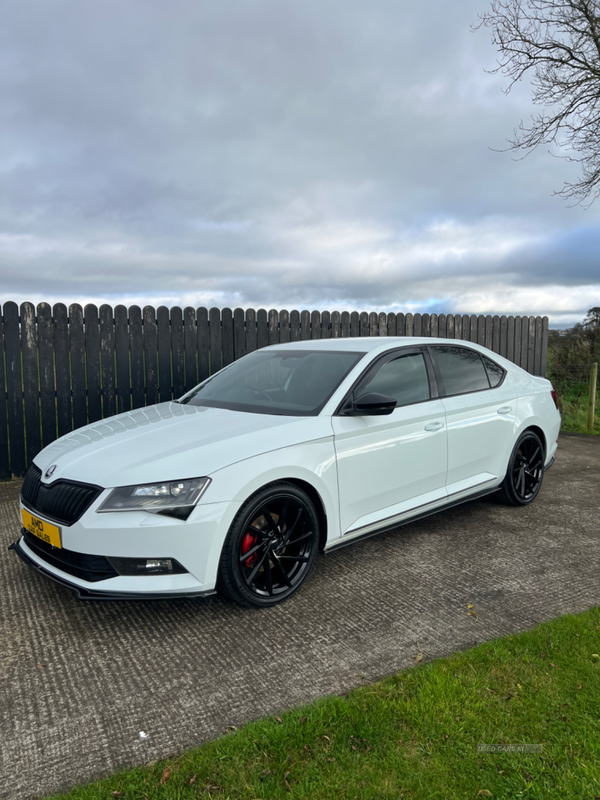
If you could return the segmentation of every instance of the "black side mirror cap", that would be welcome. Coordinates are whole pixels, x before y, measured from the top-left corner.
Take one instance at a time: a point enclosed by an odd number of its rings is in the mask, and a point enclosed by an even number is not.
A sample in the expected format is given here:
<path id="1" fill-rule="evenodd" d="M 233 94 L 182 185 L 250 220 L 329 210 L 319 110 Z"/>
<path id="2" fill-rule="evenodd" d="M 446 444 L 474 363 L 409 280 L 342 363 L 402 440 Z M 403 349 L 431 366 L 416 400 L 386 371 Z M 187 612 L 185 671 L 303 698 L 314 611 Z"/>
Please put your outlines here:
<path id="1" fill-rule="evenodd" d="M 392 413 L 397 403 L 395 399 L 380 393 L 373 392 L 369 392 L 362 395 L 354 401 L 353 408 L 354 414 L 359 415 L 388 415 Z"/>

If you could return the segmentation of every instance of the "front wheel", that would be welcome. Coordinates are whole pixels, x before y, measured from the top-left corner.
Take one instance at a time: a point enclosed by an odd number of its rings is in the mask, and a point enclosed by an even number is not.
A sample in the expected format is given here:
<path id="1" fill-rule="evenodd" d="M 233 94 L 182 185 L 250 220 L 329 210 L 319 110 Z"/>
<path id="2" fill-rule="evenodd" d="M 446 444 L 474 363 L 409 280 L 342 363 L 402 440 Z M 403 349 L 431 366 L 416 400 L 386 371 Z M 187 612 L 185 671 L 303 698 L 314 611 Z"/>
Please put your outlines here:
<path id="1" fill-rule="evenodd" d="M 257 492 L 241 508 L 233 522 L 226 538 L 220 561 L 217 588 L 221 594 L 243 606 L 264 607 L 274 605 L 290 597 L 305 580 L 315 560 L 319 542 L 319 519 L 313 504 L 307 494 L 294 484 L 280 482 Z"/>
<path id="2" fill-rule="evenodd" d="M 544 447 L 538 435 L 532 431 L 525 431 L 519 438 L 511 455 L 506 476 L 501 486 L 499 494 L 500 499 L 508 505 L 519 506 L 526 505 L 532 502 L 540 491 L 544 473 Z"/>

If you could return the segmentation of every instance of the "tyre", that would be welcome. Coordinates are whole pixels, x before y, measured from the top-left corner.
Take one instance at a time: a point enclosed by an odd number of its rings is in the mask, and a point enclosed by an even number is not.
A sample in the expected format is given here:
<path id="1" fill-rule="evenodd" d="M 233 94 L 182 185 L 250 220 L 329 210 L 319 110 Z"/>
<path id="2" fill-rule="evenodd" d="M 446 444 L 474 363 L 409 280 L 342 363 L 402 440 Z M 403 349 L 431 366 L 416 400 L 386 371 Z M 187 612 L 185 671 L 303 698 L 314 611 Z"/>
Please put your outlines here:
<path id="1" fill-rule="evenodd" d="M 499 499 L 508 505 L 521 506 L 531 503 L 540 491 L 544 473 L 544 463 L 545 457 L 544 446 L 538 435 L 532 431 L 525 431 L 519 438 L 511 455 L 506 476 L 500 488 Z"/>
<path id="2" fill-rule="evenodd" d="M 252 496 L 242 507 L 236 516 L 227 535 L 220 560 L 217 587 L 220 594 L 244 606 L 264 607 L 274 605 L 287 599 L 302 585 L 314 563 L 319 546 L 319 519 L 312 501 L 305 492 L 292 483 L 281 482 L 264 488 Z"/>

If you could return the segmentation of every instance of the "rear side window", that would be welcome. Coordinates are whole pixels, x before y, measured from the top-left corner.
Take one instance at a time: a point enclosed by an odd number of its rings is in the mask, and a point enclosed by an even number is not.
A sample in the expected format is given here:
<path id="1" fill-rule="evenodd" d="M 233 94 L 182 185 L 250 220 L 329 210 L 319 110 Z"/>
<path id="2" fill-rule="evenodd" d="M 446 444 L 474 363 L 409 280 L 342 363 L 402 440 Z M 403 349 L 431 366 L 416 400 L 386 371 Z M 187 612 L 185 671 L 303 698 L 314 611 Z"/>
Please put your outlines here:
<path id="1" fill-rule="evenodd" d="M 385 363 L 366 384 L 359 391 L 359 395 L 368 392 L 377 392 L 396 399 L 398 407 L 428 400 L 430 396 L 427 371 L 423 355 L 419 352 L 399 357 Z"/>
<path id="2" fill-rule="evenodd" d="M 501 382 L 505 372 L 500 366 L 490 359 L 485 356 L 482 356 L 484 362 L 491 388 L 496 387 Z"/>
<path id="3" fill-rule="evenodd" d="M 456 346 L 431 346 L 444 384 L 446 395 L 455 395 L 478 391 L 490 388 L 490 383 L 480 354 L 470 349 Z"/>

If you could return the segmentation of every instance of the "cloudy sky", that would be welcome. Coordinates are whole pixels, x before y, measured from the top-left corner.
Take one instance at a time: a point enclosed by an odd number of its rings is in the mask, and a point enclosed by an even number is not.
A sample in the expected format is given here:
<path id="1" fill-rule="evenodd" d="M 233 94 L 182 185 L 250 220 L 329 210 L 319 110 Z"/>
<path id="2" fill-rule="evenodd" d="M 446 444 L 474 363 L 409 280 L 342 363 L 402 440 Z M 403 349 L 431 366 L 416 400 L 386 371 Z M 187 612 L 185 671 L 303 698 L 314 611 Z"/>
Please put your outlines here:
<path id="1" fill-rule="evenodd" d="M 469 32 L 487 0 L 403 2 L 396 0 L 169 0 L 7 0 L 0 29 L 0 300 L 136 303 L 297 308 L 548 314 L 554 326 L 563 327 L 581 319 L 589 305 L 600 304 L 600 201 L 587 210 L 569 206 L 552 192 L 577 175 L 576 166 L 541 150 L 520 161 L 501 151 L 517 123 L 531 115 L 529 86 L 522 85 L 505 97 L 503 77 L 486 74 L 496 56 L 487 31 Z"/>

